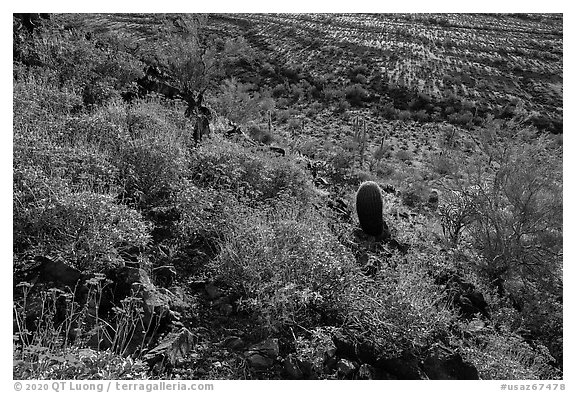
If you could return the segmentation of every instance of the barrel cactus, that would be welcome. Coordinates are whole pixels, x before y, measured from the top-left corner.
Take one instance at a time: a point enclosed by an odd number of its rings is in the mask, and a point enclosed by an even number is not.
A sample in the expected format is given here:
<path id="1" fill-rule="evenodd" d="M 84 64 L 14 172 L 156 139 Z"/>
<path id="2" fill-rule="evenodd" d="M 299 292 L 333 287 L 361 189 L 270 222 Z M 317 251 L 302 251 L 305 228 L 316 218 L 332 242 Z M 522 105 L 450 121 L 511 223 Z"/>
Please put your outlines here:
<path id="1" fill-rule="evenodd" d="M 389 234 L 387 226 L 383 219 L 383 206 L 382 193 L 378 184 L 372 181 L 366 181 L 361 184 L 356 194 L 356 208 L 361 228 L 366 234 L 380 238 L 385 238 Z"/>

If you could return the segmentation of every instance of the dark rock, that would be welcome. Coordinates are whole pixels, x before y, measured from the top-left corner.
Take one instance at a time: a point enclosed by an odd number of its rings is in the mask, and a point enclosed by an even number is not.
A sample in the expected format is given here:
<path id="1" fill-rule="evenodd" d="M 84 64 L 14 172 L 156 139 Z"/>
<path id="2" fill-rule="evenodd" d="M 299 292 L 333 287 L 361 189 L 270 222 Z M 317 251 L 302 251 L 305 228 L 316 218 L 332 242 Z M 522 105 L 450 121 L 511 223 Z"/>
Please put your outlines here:
<path id="1" fill-rule="evenodd" d="M 172 285 L 174 281 L 177 276 L 177 273 L 175 267 L 171 265 L 163 265 L 165 266 L 160 266 L 153 269 L 152 272 L 154 276 L 156 283 L 163 286 L 168 286 Z"/>
<path id="2" fill-rule="evenodd" d="M 209 299 L 213 300 L 218 298 L 222 296 L 223 292 L 217 287 L 213 284 L 209 283 L 205 285 L 206 294 L 207 292 Z"/>
<path id="3" fill-rule="evenodd" d="M 274 364 L 274 360 L 266 356 L 264 356 L 258 353 L 249 353 L 246 355 L 247 359 L 247 360 L 251 367 L 258 370 L 265 370 L 270 368 Z"/>
<path id="4" fill-rule="evenodd" d="M 394 194 L 396 193 L 396 190 L 394 186 L 390 184 L 380 184 L 382 191 L 387 193 Z"/>
<path id="5" fill-rule="evenodd" d="M 112 291 L 110 304 L 103 303 L 100 307 L 104 310 L 110 308 L 116 304 L 121 304 L 121 301 L 129 297 L 136 302 L 140 302 L 143 311 L 140 323 L 146 328 L 142 329 L 135 329 L 135 332 L 127 346 L 126 354 L 130 354 L 137 350 L 140 344 L 144 343 L 146 345 L 154 340 L 162 334 L 170 330 L 172 319 L 175 314 L 171 312 L 170 307 L 172 303 L 172 298 L 169 291 L 164 292 L 155 287 L 151 282 L 150 278 L 144 270 L 130 267 L 120 267 L 109 272 L 108 276 L 112 281 L 112 285 L 108 288 Z M 144 331 L 150 327 L 154 327 L 153 331 Z"/>
<path id="6" fill-rule="evenodd" d="M 257 352 L 275 359 L 279 354 L 279 350 L 278 339 L 272 338 L 273 339 L 268 339 L 252 346 L 248 349 L 253 352 Z"/>
<path id="7" fill-rule="evenodd" d="M 374 365 L 377 369 L 381 369 L 387 373 L 392 375 L 401 380 L 417 380 L 426 379 L 419 367 L 419 361 L 417 357 L 411 353 L 405 352 L 400 356 L 395 358 L 379 359 Z"/>
<path id="8" fill-rule="evenodd" d="M 358 379 L 363 380 L 370 380 L 374 379 L 374 372 L 375 374 L 374 367 L 373 367 L 365 363 L 361 365 L 360 366 L 358 370 Z"/>
<path id="9" fill-rule="evenodd" d="M 25 272 L 25 273 L 30 281 L 46 283 L 51 283 L 57 286 L 61 286 L 74 288 L 82 276 L 79 270 L 70 266 L 63 262 L 59 261 L 54 261 L 49 258 L 42 256 L 36 256 L 34 259 L 35 264 Z"/>
<path id="10" fill-rule="evenodd" d="M 245 346 L 245 342 L 240 337 L 236 336 L 229 336 L 224 339 L 221 343 L 221 345 L 234 350 L 238 350 L 244 347 Z"/>
<path id="11" fill-rule="evenodd" d="M 142 247 L 124 244 L 124 245 L 118 247 L 119 254 L 124 261 L 126 266 L 134 267 L 138 268 L 141 267 L 139 259 L 142 253 Z"/>
<path id="12" fill-rule="evenodd" d="M 481 292 L 477 290 L 473 284 L 465 281 L 458 276 L 456 272 L 445 272 L 435 277 L 435 283 L 439 285 L 445 285 L 450 298 L 455 307 L 460 310 L 462 317 L 469 320 L 473 319 L 475 315 L 479 313 L 489 320 L 490 318 L 490 314 L 488 310 L 489 306 Z"/>
<path id="13" fill-rule="evenodd" d="M 338 361 L 338 357 L 336 356 L 337 350 L 336 346 L 332 345 L 327 349 L 323 352 L 323 362 L 324 366 L 328 369 L 333 369 L 335 368 Z"/>
<path id="14" fill-rule="evenodd" d="M 356 348 L 357 357 L 361 362 L 372 364 L 376 362 L 379 356 L 379 353 L 375 345 L 371 342 L 367 341 L 363 341 L 358 344 Z"/>
<path id="15" fill-rule="evenodd" d="M 144 355 L 143 358 L 151 367 L 161 362 L 163 367 L 172 366 L 176 365 L 177 362 L 182 360 L 193 349 L 194 343 L 194 336 L 187 328 L 182 328 L 177 332 L 169 333 L 158 345 Z"/>
<path id="16" fill-rule="evenodd" d="M 247 360 L 252 367 L 258 370 L 264 370 L 269 368 L 272 366 L 279 355 L 279 347 L 277 339 L 269 339 L 256 344 L 250 346 L 248 350 L 243 354 L 246 356 Z"/>
<path id="17" fill-rule="evenodd" d="M 478 370 L 470 363 L 463 361 L 460 355 L 447 348 L 440 345 L 436 345 L 428 350 L 427 355 L 422 365 L 422 367 L 429 379 L 440 380 L 479 380 Z"/>
<path id="18" fill-rule="evenodd" d="M 292 353 L 284 359 L 283 364 L 283 373 L 287 378 L 292 379 L 303 379 L 304 375 L 303 371 L 301 369 L 301 363 Z"/>
<path id="19" fill-rule="evenodd" d="M 350 361 L 346 359 L 340 359 L 337 363 L 336 367 L 339 375 L 346 378 L 351 377 L 352 375 L 356 370 L 356 366 Z"/>
<path id="20" fill-rule="evenodd" d="M 393 249 L 397 249 L 400 253 L 405 254 L 407 253 L 410 247 L 410 245 L 406 243 L 403 243 L 399 242 L 395 239 L 391 239 L 388 241 L 388 245 Z"/>
<path id="21" fill-rule="evenodd" d="M 340 357 L 347 358 L 356 358 L 356 348 L 355 344 L 351 339 L 340 332 L 335 332 L 332 337 L 332 340 L 336 348 L 336 355 Z"/>

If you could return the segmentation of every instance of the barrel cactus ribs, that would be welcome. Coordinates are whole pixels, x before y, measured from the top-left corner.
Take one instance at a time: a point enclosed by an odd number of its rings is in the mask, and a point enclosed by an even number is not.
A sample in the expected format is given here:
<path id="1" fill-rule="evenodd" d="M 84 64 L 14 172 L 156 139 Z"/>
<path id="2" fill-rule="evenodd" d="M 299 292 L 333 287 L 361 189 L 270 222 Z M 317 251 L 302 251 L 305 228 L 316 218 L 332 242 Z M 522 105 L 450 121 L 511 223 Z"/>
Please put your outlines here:
<path id="1" fill-rule="evenodd" d="M 372 181 L 366 181 L 361 184 L 356 194 L 356 207 L 361 229 L 368 235 L 373 236 L 380 240 L 386 239 L 389 235 L 389 231 L 387 226 L 383 219 L 383 206 L 382 193 L 378 184 Z"/>

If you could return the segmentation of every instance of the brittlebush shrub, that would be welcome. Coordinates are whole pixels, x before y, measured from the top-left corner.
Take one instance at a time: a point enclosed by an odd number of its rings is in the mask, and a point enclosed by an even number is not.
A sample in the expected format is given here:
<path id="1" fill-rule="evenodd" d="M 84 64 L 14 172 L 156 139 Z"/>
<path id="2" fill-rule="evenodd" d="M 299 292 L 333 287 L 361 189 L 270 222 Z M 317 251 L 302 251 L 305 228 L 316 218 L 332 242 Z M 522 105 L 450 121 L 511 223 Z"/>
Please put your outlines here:
<path id="1" fill-rule="evenodd" d="M 264 327 L 273 330 L 296 324 L 303 326 L 314 326 L 315 319 L 320 315 L 316 310 L 336 310 L 339 306 L 339 299 L 343 294 L 345 279 L 354 262 L 352 255 L 338 242 L 322 219 L 314 210 L 298 207 L 298 203 L 289 198 L 267 209 L 241 209 L 236 212 L 236 218 L 229 232 L 225 234 L 220 253 L 213 263 L 213 270 L 219 280 L 234 288 L 242 297 L 239 308 L 246 311 L 255 312 Z"/>
<path id="2" fill-rule="evenodd" d="M 117 180 L 118 171 L 116 167 L 111 164 L 108 155 L 92 150 L 72 147 L 62 147 L 41 143 L 24 145 L 20 144 L 14 144 L 14 161 L 26 167 L 36 167 L 45 173 L 49 173 L 51 177 L 56 177 L 78 189 L 87 189 L 95 191 L 111 190 Z"/>
<path id="3" fill-rule="evenodd" d="M 447 305 L 445 295 L 425 270 L 425 256 L 410 255 L 408 264 L 396 256 L 391 260 L 383 261 L 379 271 L 373 278 L 360 277 L 350 281 L 350 285 L 344 293 L 342 301 L 345 305 L 348 317 L 355 322 L 350 325 L 363 335 L 363 339 L 372 343 L 389 358 L 399 356 L 402 352 L 415 347 L 424 347 L 446 340 L 446 333 L 455 320 L 455 314 Z"/>
<path id="4" fill-rule="evenodd" d="M 480 379 L 519 380 L 559 379 L 561 374 L 549 365 L 553 359 L 547 348 L 541 345 L 529 345 L 520 337 L 509 332 L 500 331 L 497 335 L 494 331 L 486 330 L 480 333 L 474 333 L 475 337 L 464 345 L 462 345 L 464 358 L 474 364 L 478 370 Z"/>
<path id="5" fill-rule="evenodd" d="M 72 85 L 76 87 L 84 105 L 100 105 L 112 99 L 120 97 L 121 93 L 134 91 L 134 82 L 143 75 L 144 64 L 125 50 L 127 42 L 116 34 L 101 34 L 98 39 L 90 39 L 88 34 L 80 28 L 69 30 L 55 24 L 49 24 L 36 30 L 30 39 L 19 43 L 15 60 L 28 63 L 32 60 L 54 73 L 56 82 L 61 86 Z"/>
<path id="6" fill-rule="evenodd" d="M 278 157 L 269 152 L 255 149 L 245 148 L 216 137 L 201 146 L 192 153 L 190 169 L 194 181 L 202 186 L 229 191 L 245 201 L 260 202 L 274 199 L 281 195 L 286 195 L 295 198 L 299 201 L 305 203 L 311 200 L 313 193 L 313 186 L 304 170 L 287 157 Z"/>
<path id="7" fill-rule="evenodd" d="M 20 167 L 14 171 L 14 246 L 16 252 L 32 252 L 42 255 L 58 255 L 75 267 L 87 271 L 96 271 L 122 263 L 118 253 L 119 248 L 127 245 L 134 246 L 144 246 L 149 242 L 148 226 L 142 219 L 139 213 L 125 206 L 117 204 L 113 195 L 100 194 L 89 191 L 72 191 L 68 184 L 61 179 L 50 177 L 37 167 Z"/>
<path id="8" fill-rule="evenodd" d="M 13 123 L 15 134 L 19 132 L 46 137 L 60 122 L 59 117 L 70 115 L 77 106 L 81 105 L 82 99 L 76 87 L 67 84 L 63 86 L 59 85 L 54 71 L 44 69 L 33 71 L 23 71 L 19 78 L 14 80 L 13 95 Z"/>

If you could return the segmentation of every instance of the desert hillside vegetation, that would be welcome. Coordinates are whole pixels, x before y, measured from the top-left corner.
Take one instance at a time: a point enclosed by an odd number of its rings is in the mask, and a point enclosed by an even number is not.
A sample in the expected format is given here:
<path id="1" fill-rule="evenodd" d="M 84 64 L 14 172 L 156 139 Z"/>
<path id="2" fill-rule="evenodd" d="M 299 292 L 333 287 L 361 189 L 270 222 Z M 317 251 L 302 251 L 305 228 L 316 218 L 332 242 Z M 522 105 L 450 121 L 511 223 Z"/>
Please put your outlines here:
<path id="1" fill-rule="evenodd" d="M 372 14 L 13 14 L 13 377 L 19 379 L 559 379 L 563 378 L 562 15 Z"/>

